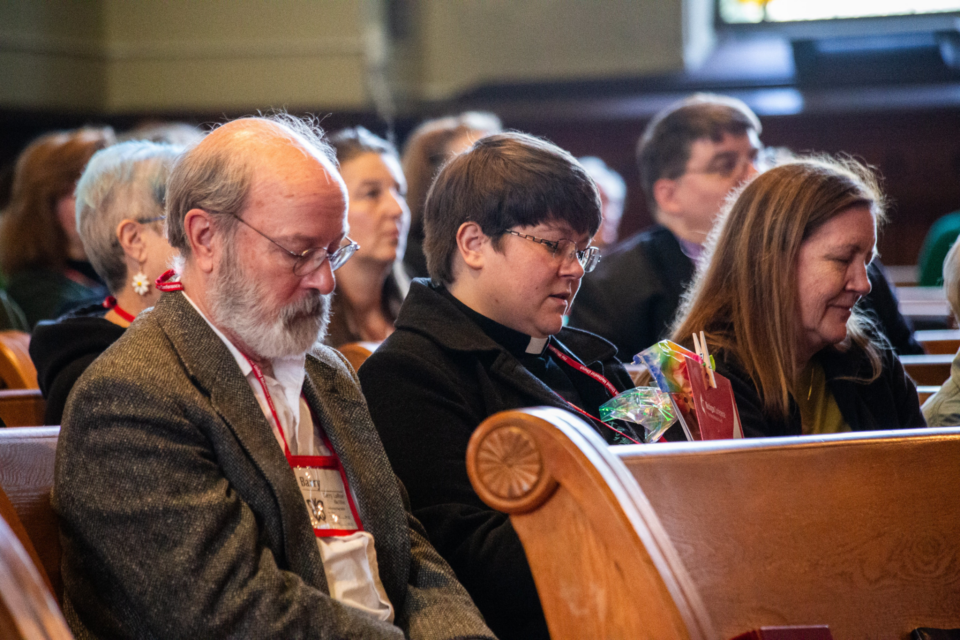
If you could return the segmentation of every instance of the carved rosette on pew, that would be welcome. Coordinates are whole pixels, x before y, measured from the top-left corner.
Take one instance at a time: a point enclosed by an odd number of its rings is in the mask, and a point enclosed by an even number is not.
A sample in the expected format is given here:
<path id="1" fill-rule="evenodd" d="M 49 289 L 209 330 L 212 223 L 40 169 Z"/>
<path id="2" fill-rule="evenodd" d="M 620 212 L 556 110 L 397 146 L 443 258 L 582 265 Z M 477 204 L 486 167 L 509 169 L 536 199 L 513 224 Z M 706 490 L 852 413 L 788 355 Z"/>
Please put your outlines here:
<path id="1" fill-rule="evenodd" d="M 471 449 L 468 453 L 468 467 L 472 464 L 474 471 L 470 474 L 476 476 L 481 482 L 475 487 L 482 500 L 495 509 L 509 513 L 522 513 L 538 508 L 556 489 L 556 481 L 545 473 L 542 457 L 533 438 L 517 426 L 504 426 L 487 432 L 480 438 L 470 444 Z"/>
<path id="2" fill-rule="evenodd" d="M 508 514 L 522 543 L 536 583 L 552 640 L 591 638 L 664 640 L 670 638 L 706 640 L 717 637 L 701 600 L 643 492 L 621 462 L 592 428 L 568 411 L 543 407 L 498 413 L 484 421 L 473 434 L 467 453 L 467 468 L 472 485 L 486 505 Z"/>

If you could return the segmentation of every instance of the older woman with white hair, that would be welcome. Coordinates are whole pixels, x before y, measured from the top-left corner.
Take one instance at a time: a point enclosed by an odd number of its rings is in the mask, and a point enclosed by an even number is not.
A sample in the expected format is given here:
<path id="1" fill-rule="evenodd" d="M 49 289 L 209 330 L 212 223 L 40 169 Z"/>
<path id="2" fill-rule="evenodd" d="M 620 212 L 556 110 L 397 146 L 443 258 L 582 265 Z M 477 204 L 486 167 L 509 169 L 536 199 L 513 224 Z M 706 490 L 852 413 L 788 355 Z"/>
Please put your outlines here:
<path id="1" fill-rule="evenodd" d="M 922 411 L 929 426 L 960 426 L 960 350 L 957 355 L 952 363 L 950 378 L 944 382 L 940 389 L 923 404 Z M 950 248 L 943 263 L 943 286 L 946 297 L 955 318 L 960 318 L 960 240 L 956 240 Z"/>
<path id="2" fill-rule="evenodd" d="M 77 185 L 76 194 L 77 227 L 87 255 L 96 271 L 106 283 L 111 293 L 102 304 L 82 309 L 56 320 L 38 324 L 31 339 L 30 354 L 37 367 L 39 384 L 46 401 L 45 424 L 59 424 L 67 397 L 77 379 L 102 352 L 119 338 L 140 312 L 152 306 L 160 296 L 153 283 L 165 271 L 175 255 L 164 234 L 163 226 L 166 183 L 171 169 L 182 148 L 170 145 L 139 141 L 129 141 L 100 150 L 91 159 Z"/>

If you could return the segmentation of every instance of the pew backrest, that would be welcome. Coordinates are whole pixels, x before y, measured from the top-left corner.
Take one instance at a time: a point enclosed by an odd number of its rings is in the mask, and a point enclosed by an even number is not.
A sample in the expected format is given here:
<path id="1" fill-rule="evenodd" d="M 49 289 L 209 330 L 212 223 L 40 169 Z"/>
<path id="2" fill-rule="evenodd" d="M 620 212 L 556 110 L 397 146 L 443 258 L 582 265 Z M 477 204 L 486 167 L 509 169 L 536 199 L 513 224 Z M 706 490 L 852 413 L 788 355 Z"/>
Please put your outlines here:
<path id="1" fill-rule="evenodd" d="M 358 370 L 365 360 L 378 348 L 381 343 L 377 342 L 364 341 L 360 342 L 347 343 L 337 348 L 346 358 L 350 363 L 354 370 Z"/>
<path id="2" fill-rule="evenodd" d="M 35 566 L 6 522 L 0 518 L 0 638 L 19 640 L 69 640 L 73 637 L 58 607 Z"/>
<path id="3" fill-rule="evenodd" d="M 914 332 L 914 338 L 924 349 L 927 354 L 956 354 L 960 346 L 960 330 L 950 329 L 948 330 L 920 330 Z"/>
<path id="4" fill-rule="evenodd" d="M 50 498 L 53 482 L 54 460 L 60 427 L 20 427 L 0 429 L 0 486 L 11 502 L 42 563 L 41 571 L 45 572 L 58 600 L 62 595 L 62 585 L 60 565 L 61 552 L 57 519 L 52 509 Z"/>
<path id="5" fill-rule="evenodd" d="M 900 360 L 905 370 L 918 386 L 941 386 L 950 376 L 951 365 L 954 358 L 952 354 L 927 354 L 923 355 L 908 355 L 900 356 Z"/>
<path id="6" fill-rule="evenodd" d="M 509 514 L 524 545 L 554 639 L 584 637 L 697 637 L 693 624 L 699 625 L 702 637 L 730 638 L 761 626 L 828 624 L 836 639 L 905 638 L 915 627 L 960 628 L 960 502 L 955 495 L 960 478 L 960 428 L 845 434 L 826 436 L 607 447 L 586 424 L 565 411 L 544 408 L 496 414 L 479 426 L 468 454 L 468 470 L 481 498 Z M 579 593 L 576 579 L 557 570 L 556 565 L 606 565 L 606 579 L 600 569 L 588 569 L 591 590 L 615 601 L 624 592 L 639 600 L 657 595 L 656 580 L 629 565 L 630 559 L 645 552 L 660 575 L 666 596 L 656 601 L 666 617 L 679 616 L 685 629 L 640 636 L 627 620 L 599 635 L 579 635 L 562 606 L 568 592 Z M 550 489 L 519 509 L 490 497 L 490 481 L 478 470 L 484 466 L 517 476 L 526 458 L 526 484 Z M 571 521 L 587 532 L 576 537 L 555 535 L 558 525 Z M 636 533 L 611 525 L 627 520 Z M 529 452 L 522 457 L 515 442 L 523 442 Z M 640 508 L 643 519 L 625 517 Z M 528 493 L 515 483 L 515 494 Z M 675 609 L 662 601 L 673 597 Z"/>
<path id="7" fill-rule="evenodd" d="M 23 426 L 36 426 L 43 425 L 45 412 L 45 401 L 39 389 L 2 389 L 0 393 L 0 418 L 7 427 Z"/>
<path id="8" fill-rule="evenodd" d="M 15 389 L 38 389 L 37 371 L 29 355 L 30 334 L 21 331 L 7 330 L 0 332 L 0 380 L 4 388 Z"/>

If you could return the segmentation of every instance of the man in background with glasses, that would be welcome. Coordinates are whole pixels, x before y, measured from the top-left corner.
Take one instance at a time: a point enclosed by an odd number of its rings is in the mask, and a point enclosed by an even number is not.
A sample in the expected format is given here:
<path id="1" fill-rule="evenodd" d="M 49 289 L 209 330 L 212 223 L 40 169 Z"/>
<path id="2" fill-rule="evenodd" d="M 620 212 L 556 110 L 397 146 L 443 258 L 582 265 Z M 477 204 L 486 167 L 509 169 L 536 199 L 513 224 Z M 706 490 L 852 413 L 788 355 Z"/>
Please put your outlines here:
<path id="1" fill-rule="evenodd" d="M 757 117 L 742 101 L 723 96 L 700 93 L 668 107 L 652 118 L 638 144 L 637 157 L 648 208 L 657 224 L 609 250 L 600 269 L 586 279 L 571 316 L 571 324 L 602 335 L 617 345 L 619 358 L 630 362 L 635 354 L 667 336 L 683 292 L 693 279 L 696 260 L 729 192 L 757 174 L 762 151 L 758 136 L 762 127 Z"/>
<path id="2" fill-rule="evenodd" d="M 634 355 L 668 336 L 683 293 L 692 280 L 704 243 L 731 192 L 772 164 L 772 155 L 762 148 L 759 138 L 762 129 L 758 117 L 740 100 L 715 94 L 696 94 L 665 109 L 652 118 L 638 144 L 637 154 L 641 183 L 656 225 L 637 234 L 607 252 L 601 267 L 585 279 L 571 316 L 571 324 L 601 335 L 616 344 L 620 360 L 631 361 Z M 913 339 L 911 325 L 899 312 L 897 300 L 878 260 L 874 260 L 867 271 L 873 289 L 859 304 L 873 314 L 898 354 L 923 353 L 922 347 Z"/>
<path id="3" fill-rule="evenodd" d="M 334 291 L 334 271 L 359 249 L 347 236 L 345 187 L 320 131 L 290 116 L 236 120 L 217 129 L 179 159 L 167 184 L 167 237 L 182 256 L 179 281 L 166 273 L 158 287 L 167 292 L 81 377 L 69 399 L 58 446 L 53 503 L 62 527 L 64 611 L 77 637 L 493 638 L 473 603 L 404 506 L 406 500 L 376 434 L 352 370 L 339 353 L 319 345 L 327 325 L 328 297 Z"/>
<path id="4" fill-rule="evenodd" d="M 468 441 L 479 423 L 498 411 L 544 405 L 570 410 L 591 424 L 609 443 L 622 443 L 638 437 L 627 424 L 605 425 L 597 419 L 599 406 L 632 384 L 609 342 L 586 332 L 562 327 L 583 275 L 596 267 L 601 255 L 590 243 L 601 222 L 599 194 L 592 179 L 572 155 L 545 141 L 516 132 L 483 137 L 441 169 L 425 203 L 425 250 L 430 279 L 415 280 L 400 310 L 395 331 L 360 368 L 361 385 L 392 466 L 409 491 L 414 514 L 421 519 L 438 551 L 450 564 L 500 639 L 548 638 L 545 620 L 523 549 L 507 515 L 487 507 L 471 488 L 465 463 Z"/>

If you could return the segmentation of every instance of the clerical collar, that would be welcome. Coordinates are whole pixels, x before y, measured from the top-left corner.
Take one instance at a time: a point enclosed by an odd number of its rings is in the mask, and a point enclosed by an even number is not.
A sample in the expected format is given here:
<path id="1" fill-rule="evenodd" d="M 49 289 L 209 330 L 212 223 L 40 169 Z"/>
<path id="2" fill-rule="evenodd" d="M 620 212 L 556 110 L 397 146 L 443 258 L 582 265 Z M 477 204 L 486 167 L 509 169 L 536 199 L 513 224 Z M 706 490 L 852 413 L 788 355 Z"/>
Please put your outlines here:
<path id="1" fill-rule="evenodd" d="M 455 297 L 444 287 L 439 287 L 441 294 L 452 302 L 490 338 L 503 347 L 515 357 L 520 358 L 526 355 L 534 355 L 539 356 L 543 354 L 549 342 L 549 338 L 535 338 L 499 323 L 470 308 Z"/>

